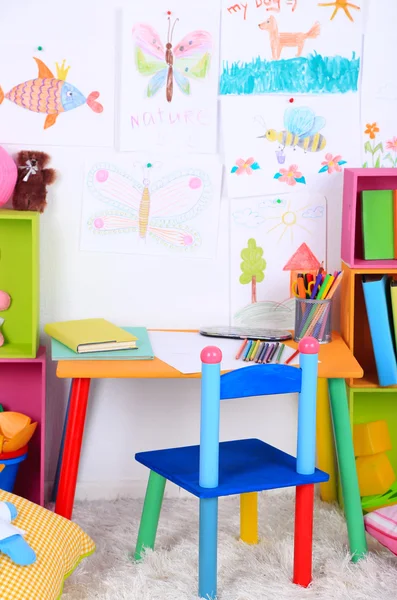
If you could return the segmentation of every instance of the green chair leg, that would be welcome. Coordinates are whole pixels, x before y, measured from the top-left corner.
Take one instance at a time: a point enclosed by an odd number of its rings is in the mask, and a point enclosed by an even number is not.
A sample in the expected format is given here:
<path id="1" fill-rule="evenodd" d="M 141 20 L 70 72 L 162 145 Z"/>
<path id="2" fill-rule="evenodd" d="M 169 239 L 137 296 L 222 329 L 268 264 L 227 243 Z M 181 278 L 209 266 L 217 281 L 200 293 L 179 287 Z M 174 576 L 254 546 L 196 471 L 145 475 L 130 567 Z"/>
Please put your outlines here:
<path id="1" fill-rule="evenodd" d="M 352 434 L 349 416 L 346 386 L 344 379 L 328 379 L 329 392 L 336 447 L 342 490 L 345 514 L 347 525 L 350 548 L 353 562 L 357 561 L 367 554 L 367 547 L 362 509 L 354 453 Z"/>
<path id="2" fill-rule="evenodd" d="M 134 557 L 138 562 L 142 557 L 142 552 L 144 548 L 149 548 L 154 549 L 155 542 L 158 525 L 165 488 L 166 479 L 153 471 L 150 471 L 149 479 L 145 497 L 143 509 L 138 536 Z"/>

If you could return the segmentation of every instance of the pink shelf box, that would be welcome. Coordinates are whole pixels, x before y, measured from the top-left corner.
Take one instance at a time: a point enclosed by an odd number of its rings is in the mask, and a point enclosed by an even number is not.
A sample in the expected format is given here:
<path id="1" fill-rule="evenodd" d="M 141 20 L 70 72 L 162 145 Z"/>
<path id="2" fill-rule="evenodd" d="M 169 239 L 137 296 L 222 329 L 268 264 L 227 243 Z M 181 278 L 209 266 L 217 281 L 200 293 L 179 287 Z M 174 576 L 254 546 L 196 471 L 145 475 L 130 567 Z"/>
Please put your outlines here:
<path id="1" fill-rule="evenodd" d="M 361 204 L 361 192 L 365 190 L 397 190 L 397 169 L 387 168 L 375 168 L 371 169 L 355 168 L 355 169 L 344 169 L 343 207 L 342 228 L 342 246 L 341 251 L 342 261 L 352 268 L 356 268 L 393 269 L 397 268 L 397 259 L 381 260 L 364 260 L 362 225 Z"/>
<path id="2" fill-rule="evenodd" d="M 22 462 L 17 477 L 14 493 L 23 497 L 37 504 L 44 506 L 45 451 L 46 395 L 46 351 L 45 347 L 40 347 L 35 359 L 0 359 L 0 404 L 7 410 L 24 413 L 30 417 L 33 422 L 38 422 L 37 428 L 28 446 L 28 456 L 26 461 Z"/>

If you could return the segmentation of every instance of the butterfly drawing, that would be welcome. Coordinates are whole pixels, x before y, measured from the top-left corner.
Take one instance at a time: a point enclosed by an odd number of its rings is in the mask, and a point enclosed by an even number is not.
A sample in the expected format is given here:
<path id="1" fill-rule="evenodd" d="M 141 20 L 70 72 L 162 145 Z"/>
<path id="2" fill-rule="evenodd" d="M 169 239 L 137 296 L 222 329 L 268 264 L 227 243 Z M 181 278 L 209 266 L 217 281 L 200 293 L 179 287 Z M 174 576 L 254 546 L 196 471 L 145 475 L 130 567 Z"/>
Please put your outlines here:
<path id="1" fill-rule="evenodd" d="M 118 209 L 98 215 L 90 219 L 88 227 L 95 232 L 105 234 L 126 232 L 137 233 L 141 240 L 146 240 L 148 236 L 171 249 L 188 250 L 201 245 L 200 234 L 185 224 L 204 210 L 212 196 L 212 188 L 208 175 L 197 169 L 187 168 L 162 177 L 151 184 L 150 174 L 154 166 L 151 162 L 143 165 L 143 182 L 138 182 L 128 173 L 111 164 L 99 163 L 92 167 L 88 174 L 87 185 L 92 194 L 101 201 Z"/>
<path id="2" fill-rule="evenodd" d="M 177 44 L 173 47 L 172 40 L 177 18 L 171 28 L 171 18 L 168 16 L 168 32 L 165 47 L 155 29 L 149 24 L 136 24 L 132 31 L 135 43 L 135 57 L 137 68 L 140 74 L 151 77 L 146 90 L 147 97 L 153 97 L 165 84 L 166 88 L 166 98 L 168 102 L 172 102 L 174 91 L 174 80 L 181 91 L 188 96 L 191 92 L 189 78 L 202 79 L 206 77 L 210 66 L 212 39 L 209 31 L 197 30 L 188 34 Z"/>

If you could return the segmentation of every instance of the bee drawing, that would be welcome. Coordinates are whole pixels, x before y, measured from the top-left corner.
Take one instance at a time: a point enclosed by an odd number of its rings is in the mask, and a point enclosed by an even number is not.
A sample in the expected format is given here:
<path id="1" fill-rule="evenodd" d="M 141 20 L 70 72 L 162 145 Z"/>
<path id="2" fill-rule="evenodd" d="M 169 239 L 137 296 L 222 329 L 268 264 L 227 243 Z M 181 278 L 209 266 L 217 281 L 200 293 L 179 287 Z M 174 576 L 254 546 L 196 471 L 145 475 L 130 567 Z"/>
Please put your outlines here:
<path id="1" fill-rule="evenodd" d="M 318 152 L 323 150 L 326 145 L 326 139 L 319 131 L 325 126 L 326 120 L 322 117 L 316 116 L 313 110 L 308 107 L 290 107 L 285 110 L 284 117 L 284 130 L 280 131 L 273 129 L 268 129 L 261 137 L 266 139 L 271 142 L 278 142 L 283 152 L 286 147 L 300 148 L 306 152 Z"/>

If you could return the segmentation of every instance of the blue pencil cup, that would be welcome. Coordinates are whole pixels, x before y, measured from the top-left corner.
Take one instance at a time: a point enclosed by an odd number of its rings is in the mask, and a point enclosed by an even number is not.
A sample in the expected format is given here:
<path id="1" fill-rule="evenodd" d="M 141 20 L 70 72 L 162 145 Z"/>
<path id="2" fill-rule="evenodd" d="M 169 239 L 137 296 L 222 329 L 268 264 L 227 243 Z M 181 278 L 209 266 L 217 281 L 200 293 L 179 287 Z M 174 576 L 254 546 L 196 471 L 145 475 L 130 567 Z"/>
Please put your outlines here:
<path id="1" fill-rule="evenodd" d="M 2 458 L 8 454 L 4 454 L 0 455 L 0 489 L 12 493 L 13 491 L 20 464 L 27 458 L 27 448 L 26 446 L 19 451 L 12 454 L 12 458 Z"/>

